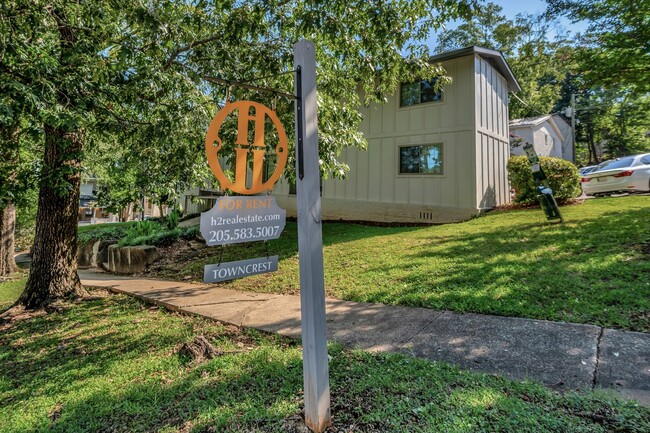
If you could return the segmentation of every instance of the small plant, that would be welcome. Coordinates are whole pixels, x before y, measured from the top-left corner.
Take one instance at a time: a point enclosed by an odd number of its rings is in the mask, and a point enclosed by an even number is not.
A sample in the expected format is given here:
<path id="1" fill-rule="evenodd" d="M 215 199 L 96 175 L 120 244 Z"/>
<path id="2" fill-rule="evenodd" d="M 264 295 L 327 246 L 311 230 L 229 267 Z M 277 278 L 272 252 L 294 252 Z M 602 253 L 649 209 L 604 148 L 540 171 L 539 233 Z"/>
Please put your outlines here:
<path id="1" fill-rule="evenodd" d="M 184 228 L 178 227 L 172 230 L 168 230 L 161 226 L 159 230 L 148 234 L 131 238 L 132 237 L 127 237 L 120 242 L 121 246 L 151 245 L 158 246 L 167 246 L 172 245 L 177 239 L 191 239 L 197 236 L 199 232 L 199 226 L 193 226 Z"/>
<path id="2" fill-rule="evenodd" d="M 169 213 L 166 217 L 166 225 L 169 230 L 171 230 L 175 229 L 178 225 L 180 220 L 181 214 L 180 210 L 175 209 Z"/>
<path id="3" fill-rule="evenodd" d="M 567 201 L 580 195 L 581 191 L 580 186 L 580 178 L 576 166 L 570 162 L 559 158 L 549 157 L 540 157 L 540 164 L 547 178 L 550 187 L 558 203 L 562 203 Z M 515 195 L 514 202 L 528 204 L 537 202 L 537 195 L 536 184 L 532 176 L 531 166 L 526 156 L 514 156 L 509 159 L 507 167 L 510 182 L 515 191 Z"/>
<path id="4" fill-rule="evenodd" d="M 124 238 L 130 228 L 135 224 L 130 222 L 128 223 L 112 223 L 93 225 L 89 225 L 78 228 L 78 240 L 79 244 L 84 244 L 90 241 L 107 240 L 118 240 Z"/>
<path id="5" fill-rule="evenodd" d="M 134 244 L 134 241 L 151 237 L 165 230 L 161 225 L 154 221 L 144 220 L 145 221 L 140 221 L 131 226 L 127 231 L 125 237 L 120 240 L 120 245 L 137 245 L 144 244 L 140 242 Z"/>

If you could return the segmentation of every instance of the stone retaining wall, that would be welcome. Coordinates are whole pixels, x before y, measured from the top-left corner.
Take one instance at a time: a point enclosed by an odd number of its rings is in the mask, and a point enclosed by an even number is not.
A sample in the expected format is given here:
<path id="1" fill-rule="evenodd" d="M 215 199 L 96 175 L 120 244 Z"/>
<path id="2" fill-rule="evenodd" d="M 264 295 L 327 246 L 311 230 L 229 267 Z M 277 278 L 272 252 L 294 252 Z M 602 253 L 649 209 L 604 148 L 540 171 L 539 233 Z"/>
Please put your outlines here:
<path id="1" fill-rule="evenodd" d="M 141 246 L 121 247 L 117 245 L 110 245 L 108 248 L 108 260 L 106 268 L 110 272 L 130 274 L 134 273 L 143 272 L 147 266 L 153 263 L 161 257 L 156 247 L 152 246 Z"/>
<path id="2" fill-rule="evenodd" d="M 147 266 L 159 259 L 160 255 L 156 247 L 152 246 L 138 246 L 120 247 L 115 240 L 105 241 L 94 241 L 94 240 L 78 246 L 78 267 L 85 268 L 100 267 L 111 272 L 129 274 L 143 272 Z"/>

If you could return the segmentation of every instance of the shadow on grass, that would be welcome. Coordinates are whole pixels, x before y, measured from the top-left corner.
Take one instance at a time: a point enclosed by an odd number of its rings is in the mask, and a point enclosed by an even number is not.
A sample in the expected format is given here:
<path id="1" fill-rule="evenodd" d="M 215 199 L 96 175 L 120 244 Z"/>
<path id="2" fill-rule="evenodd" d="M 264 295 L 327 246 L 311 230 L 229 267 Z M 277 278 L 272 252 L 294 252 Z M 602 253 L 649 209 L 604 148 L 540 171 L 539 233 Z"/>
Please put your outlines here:
<path id="1" fill-rule="evenodd" d="M 467 223 L 434 227 L 378 227 L 331 223 L 323 225 L 325 273 L 327 295 L 346 300 L 508 316 L 513 316 L 599 325 L 607 327 L 646 332 L 650 331 L 650 246 L 650 211 L 635 201 L 604 201 L 596 205 L 578 205 L 568 208 L 567 224 L 544 223 L 542 211 L 499 212 Z M 295 223 L 290 223 L 281 238 L 266 245 L 258 243 L 243 244 L 226 248 L 222 257 L 216 247 L 214 253 L 183 263 L 180 256 L 180 267 L 158 275 L 175 279 L 182 275 L 202 279 L 203 265 L 271 254 L 280 255 L 281 271 L 221 284 L 223 288 L 264 293 L 298 294 L 299 290 L 297 238 Z"/>
<path id="2" fill-rule="evenodd" d="M 491 229 L 461 233 L 441 239 L 433 239 L 389 266 L 373 267 L 367 271 L 401 275 L 393 286 L 378 287 L 364 294 L 364 301 L 389 303 L 451 310 L 597 324 L 646 332 L 650 331 L 650 258 L 642 246 L 650 243 L 650 211 L 643 209 L 605 213 L 597 219 L 583 221 L 578 224 L 521 224 L 497 230 Z M 427 261 L 444 263 L 445 272 L 439 272 Z"/>
<path id="3" fill-rule="evenodd" d="M 19 322 L 0 337 L 0 406 L 19 414 L 26 403 L 31 403 L 23 421 L 12 423 L 0 409 L 1 431 L 21 432 L 46 431 L 76 432 L 97 431 L 157 431 L 166 427 L 175 432 L 192 425 L 187 423 L 200 413 L 212 413 L 209 424 L 219 431 L 236 431 L 239 420 L 248 426 L 275 424 L 287 416 L 287 406 L 297 414 L 301 376 L 295 372 L 301 368 L 300 352 L 295 348 L 284 354 L 273 345 L 277 338 L 258 346 L 257 337 L 245 337 L 247 348 L 234 347 L 233 352 L 198 367 L 176 354 L 176 347 L 198 331 L 230 344 L 234 344 L 216 323 L 151 310 L 134 301 L 118 297 L 73 307 L 63 312 Z M 281 347 L 290 348 L 294 343 L 282 343 Z"/>
<path id="4" fill-rule="evenodd" d="M 153 310 L 125 297 L 112 297 L 73 306 L 60 313 L 17 323 L 3 335 L 0 353 L 0 430 L 15 433 L 42 431 L 63 432 L 200 432 L 298 432 L 302 396 L 301 351 L 293 342 L 256 333 L 238 333 L 213 322 Z M 558 398 L 537 385 L 512 383 L 499 378 L 461 372 L 452 367 L 394 355 L 381 356 L 346 352 L 337 347 L 330 347 L 331 362 L 332 404 L 336 431 L 448 431 L 464 426 L 465 430 L 524 431 L 587 431 L 606 422 L 618 431 L 634 431 L 632 427 L 648 426 L 650 415 L 633 406 L 593 397 Z M 190 339 L 197 334 L 209 335 L 224 354 L 197 366 L 176 354 L 177 342 Z M 589 419 L 590 414 L 606 413 L 606 417 Z"/>
<path id="5" fill-rule="evenodd" d="M 225 247 L 205 247 L 207 252 L 198 259 L 191 259 L 181 272 L 172 269 L 172 275 L 162 270 L 162 275 L 168 278 L 175 279 L 179 274 L 190 275 L 197 279 L 203 279 L 203 265 L 247 259 L 253 257 L 260 257 L 278 255 L 280 261 L 298 257 L 298 247 L 297 224 L 293 222 L 288 222 L 284 231 L 279 239 L 262 242 L 252 242 L 229 245 Z M 408 233 L 423 229 L 423 227 L 387 227 L 365 226 L 356 224 L 330 222 L 323 224 L 323 246 L 339 245 L 364 239 L 389 236 L 402 233 Z M 184 261 L 183 256 L 178 259 Z"/>

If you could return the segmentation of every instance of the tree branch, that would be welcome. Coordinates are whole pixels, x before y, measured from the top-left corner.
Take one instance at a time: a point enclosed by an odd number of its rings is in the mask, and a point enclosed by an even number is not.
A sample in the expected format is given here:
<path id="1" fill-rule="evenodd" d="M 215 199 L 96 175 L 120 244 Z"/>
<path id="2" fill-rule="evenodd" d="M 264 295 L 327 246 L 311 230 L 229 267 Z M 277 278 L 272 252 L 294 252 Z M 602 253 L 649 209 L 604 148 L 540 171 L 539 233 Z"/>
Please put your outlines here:
<path id="1" fill-rule="evenodd" d="M 164 70 L 168 69 L 179 55 L 185 52 L 189 51 L 195 47 L 209 43 L 218 39 L 222 37 L 222 35 L 213 35 L 206 38 L 191 42 L 190 44 L 180 47 L 172 52 L 172 53 L 163 67 Z"/>

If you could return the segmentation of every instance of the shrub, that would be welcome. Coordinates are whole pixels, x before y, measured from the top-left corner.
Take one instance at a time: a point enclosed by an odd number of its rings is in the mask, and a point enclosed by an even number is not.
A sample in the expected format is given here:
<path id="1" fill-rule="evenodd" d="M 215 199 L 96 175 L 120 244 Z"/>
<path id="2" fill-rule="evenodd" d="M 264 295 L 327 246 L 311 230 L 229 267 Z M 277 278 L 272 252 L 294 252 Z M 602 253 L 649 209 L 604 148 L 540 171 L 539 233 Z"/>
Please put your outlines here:
<path id="1" fill-rule="evenodd" d="M 580 181 L 580 177 L 576 166 L 570 162 L 560 158 L 548 157 L 540 157 L 540 165 L 546 176 L 550 187 L 558 203 L 562 203 L 581 195 Z M 532 176 L 531 165 L 526 156 L 514 156 L 509 159 L 507 166 L 510 181 L 511 185 L 515 192 L 515 196 L 514 201 L 518 203 L 537 203 L 537 194 L 536 185 Z"/>
<path id="2" fill-rule="evenodd" d="M 124 238 L 129 230 L 135 223 L 129 222 L 127 223 L 109 223 L 83 226 L 78 228 L 78 241 L 80 244 L 84 244 L 92 240 L 94 241 L 101 240 L 118 240 Z"/>
<path id="3" fill-rule="evenodd" d="M 156 222 L 148 220 L 140 221 L 132 225 L 127 231 L 124 237 L 120 240 L 119 244 L 123 246 L 128 245 L 140 245 L 145 244 L 140 242 L 134 243 L 137 240 L 150 238 L 159 233 L 164 231 L 164 227 L 160 224 Z"/>
<path id="4" fill-rule="evenodd" d="M 127 237 L 132 238 L 146 236 L 159 232 L 164 228 L 158 223 L 153 221 L 146 220 L 138 222 L 129 228 L 127 232 Z"/>
<path id="5" fill-rule="evenodd" d="M 120 243 L 121 246 L 152 245 L 157 246 L 167 246 L 171 245 L 180 238 L 185 239 L 190 239 L 196 237 L 199 232 L 199 226 L 192 226 L 183 228 L 177 226 L 175 229 L 169 230 L 162 228 L 158 231 L 148 234 L 132 238 L 125 238 Z"/>
<path id="6" fill-rule="evenodd" d="M 175 209 L 169 213 L 168 214 L 166 218 L 166 225 L 169 230 L 171 230 L 175 229 L 178 225 L 180 220 L 181 214 L 177 209 Z"/>

